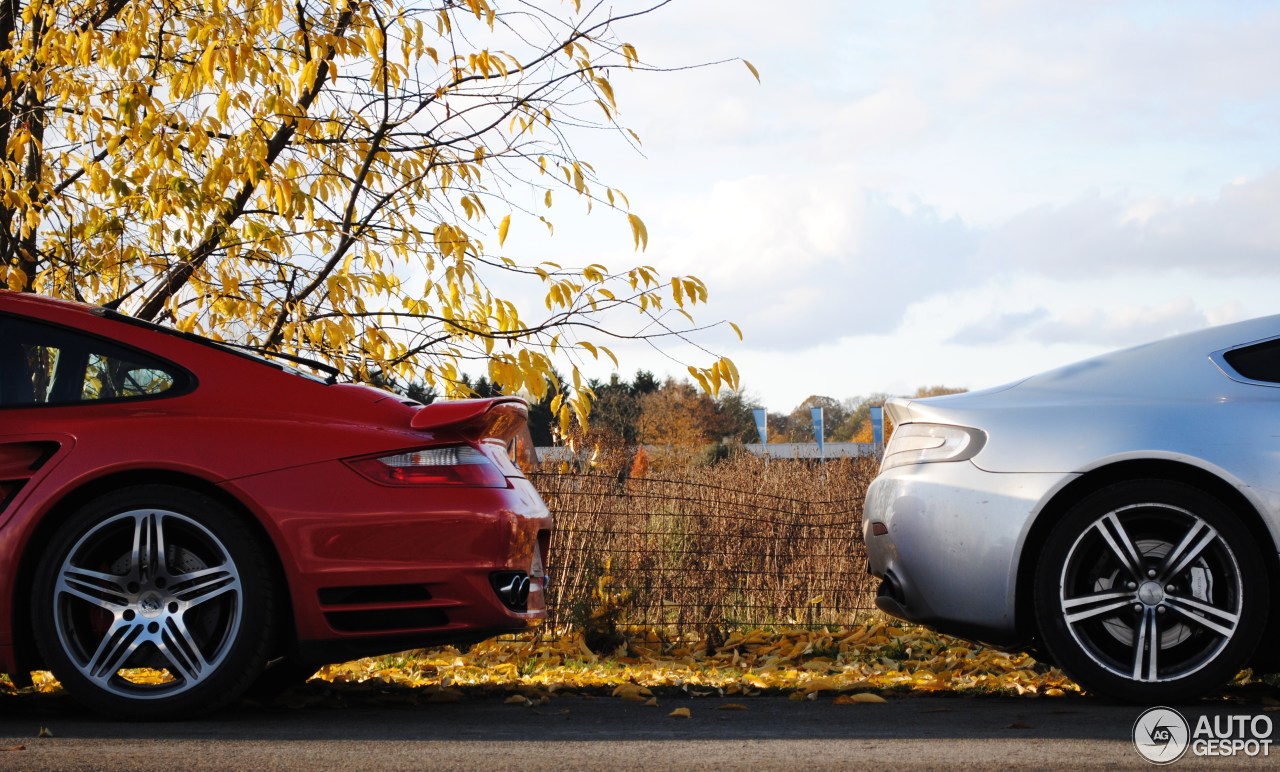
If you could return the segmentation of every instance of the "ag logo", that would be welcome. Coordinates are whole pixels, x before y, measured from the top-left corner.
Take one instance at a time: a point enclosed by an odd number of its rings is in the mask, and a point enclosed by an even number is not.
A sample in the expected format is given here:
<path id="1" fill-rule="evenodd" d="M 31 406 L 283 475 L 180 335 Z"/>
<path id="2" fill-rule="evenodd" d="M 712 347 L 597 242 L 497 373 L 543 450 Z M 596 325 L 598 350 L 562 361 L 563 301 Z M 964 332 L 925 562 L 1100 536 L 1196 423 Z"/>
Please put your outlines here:
<path id="1" fill-rule="evenodd" d="M 1156 764 L 1167 764 L 1178 760 L 1185 754 L 1189 745 L 1189 726 L 1186 720 L 1178 711 L 1164 707 L 1156 707 L 1146 711 L 1139 716 L 1133 728 L 1133 740 L 1136 750 L 1147 760 Z"/>

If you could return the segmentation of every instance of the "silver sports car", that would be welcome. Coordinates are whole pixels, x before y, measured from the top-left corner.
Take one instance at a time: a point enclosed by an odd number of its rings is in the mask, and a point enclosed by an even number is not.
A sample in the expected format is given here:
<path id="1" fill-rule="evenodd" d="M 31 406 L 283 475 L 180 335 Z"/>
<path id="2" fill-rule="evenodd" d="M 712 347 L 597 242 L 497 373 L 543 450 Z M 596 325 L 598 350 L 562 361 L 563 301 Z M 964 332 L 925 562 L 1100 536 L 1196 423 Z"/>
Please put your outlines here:
<path id="1" fill-rule="evenodd" d="M 1246 666 L 1272 673 L 1280 664 L 1280 315 L 1195 332 L 1088 360 L 991 390 L 921 400 L 891 399 L 885 410 L 896 426 L 864 505 L 864 531 L 871 573 L 882 578 L 876 605 L 893 616 L 1008 648 L 1025 648 L 1058 665 L 1089 691 L 1153 705 L 1191 698 L 1221 685 Z"/>

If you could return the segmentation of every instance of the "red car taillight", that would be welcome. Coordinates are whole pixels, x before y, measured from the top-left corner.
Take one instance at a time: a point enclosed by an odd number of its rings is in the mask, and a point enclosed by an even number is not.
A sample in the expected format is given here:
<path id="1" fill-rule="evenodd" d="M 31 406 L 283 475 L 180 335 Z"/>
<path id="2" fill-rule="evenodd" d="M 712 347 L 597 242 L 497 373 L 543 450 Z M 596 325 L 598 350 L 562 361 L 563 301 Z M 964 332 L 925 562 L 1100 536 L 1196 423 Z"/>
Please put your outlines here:
<path id="1" fill-rule="evenodd" d="M 392 485 L 431 486 L 507 487 L 508 483 L 504 475 L 482 452 L 471 446 L 461 445 L 423 449 L 382 456 L 346 460 L 351 468 L 375 482 Z"/>

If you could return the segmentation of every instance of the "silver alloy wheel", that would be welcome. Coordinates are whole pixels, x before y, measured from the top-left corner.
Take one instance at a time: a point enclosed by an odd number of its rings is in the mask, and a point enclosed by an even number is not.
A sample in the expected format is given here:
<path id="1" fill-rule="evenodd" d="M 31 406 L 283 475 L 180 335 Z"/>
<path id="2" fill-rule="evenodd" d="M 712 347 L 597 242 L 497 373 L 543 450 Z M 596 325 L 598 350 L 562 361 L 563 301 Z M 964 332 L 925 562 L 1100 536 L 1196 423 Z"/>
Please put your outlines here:
<path id="1" fill-rule="evenodd" d="M 91 528 L 76 542 L 58 568 L 54 588 L 54 627 L 58 640 L 80 674 L 105 692 L 132 699 L 169 698 L 194 688 L 217 669 L 238 636 L 243 620 L 244 599 L 240 574 L 226 547 L 213 533 L 192 518 L 169 510 L 137 509 L 114 515 Z"/>
<path id="2" fill-rule="evenodd" d="M 1068 551 L 1060 574 L 1059 596 L 1062 618 L 1081 651 L 1102 669 L 1134 682 L 1161 683 L 1190 676 L 1213 662 L 1234 637 L 1241 622 L 1245 590 L 1239 563 L 1228 542 L 1204 519 L 1183 508 L 1161 503 L 1141 503 L 1116 508 L 1098 518 L 1077 537 Z"/>

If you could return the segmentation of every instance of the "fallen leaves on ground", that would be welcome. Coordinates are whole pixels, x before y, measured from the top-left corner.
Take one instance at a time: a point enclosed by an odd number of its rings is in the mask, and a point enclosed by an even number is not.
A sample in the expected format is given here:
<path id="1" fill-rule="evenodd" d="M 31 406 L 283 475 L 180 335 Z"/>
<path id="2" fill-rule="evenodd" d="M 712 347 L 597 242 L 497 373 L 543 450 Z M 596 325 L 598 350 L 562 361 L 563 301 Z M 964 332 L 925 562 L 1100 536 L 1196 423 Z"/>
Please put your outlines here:
<path id="1" fill-rule="evenodd" d="M 913 627 L 873 620 L 847 630 L 761 629 L 739 632 L 709 641 L 705 636 L 670 636 L 651 628 L 627 630 L 626 642 L 610 655 L 599 655 L 588 648 L 580 632 L 488 640 L 464 651 L 448 646 L 325 666 L 315 674 L 313 684 L 342 693 L 348 705 L 363 701 L 449 703 L 480 694 L 498 694 L 513 706 L 536 707 L 563 693 L 618 699 L 657 706 L 659 697 L 753 697 L 766 692 L 789 694 L 792 699 L 853 704 L 883 702 L 883 695 L 945 692 L 963 694 L 989 693 L 1057 697 L 1080 692 L 1078 687 L 1057 669 L 1042 666 L 1025 654 L 1009 654 Z M 36 673 L 35 691 L 47 693 L 60 688 L 49 673 Z M 305 707 L 325 699 L 312 692 L 285 698 L 293 707 Z M 746 709 L 738 701 L 723 709 Z M 167 676 L 159 672 L 153 680 L 161 683 Z"/>
<path id="2" fill-rule="evenodd" d="M 504 690 L 520 696 L 535 688 L 551 694 L 569 692 L 602 694 L 622 700 L 648 702 L 658 695 L 697 697 L 754 696 L 765 691 L 791 693 L 795 699 L 841 698 L 841 704 L 884 701 L 877 693 L 918 692 L 995 693 L 1035 696 L 1062 696 L 1080 689 L 1058 670 L 1040 665 L 1026 654 L 1010 654 L 953 639 L 922 629 L 875 621 L 840 631 L 803 629 L 755 630 L 731 634 L 717 645 L 702 637 L 670 637 L 651 629 L 628 630 L 627 642 L 605 657 L 590 651 L 581 635 L 573 632 L 522 639 L 495 639 L 478 644 L 464 653 L 449 646 L 322 667 L 315 677 L 335 684 L 381 680 L 389 684 L 428 689 L 472 688 Z"/>

